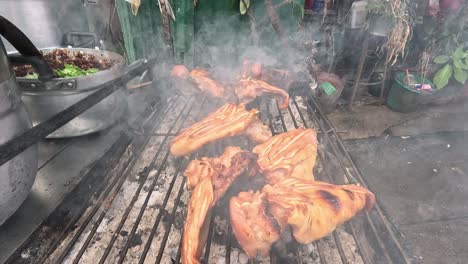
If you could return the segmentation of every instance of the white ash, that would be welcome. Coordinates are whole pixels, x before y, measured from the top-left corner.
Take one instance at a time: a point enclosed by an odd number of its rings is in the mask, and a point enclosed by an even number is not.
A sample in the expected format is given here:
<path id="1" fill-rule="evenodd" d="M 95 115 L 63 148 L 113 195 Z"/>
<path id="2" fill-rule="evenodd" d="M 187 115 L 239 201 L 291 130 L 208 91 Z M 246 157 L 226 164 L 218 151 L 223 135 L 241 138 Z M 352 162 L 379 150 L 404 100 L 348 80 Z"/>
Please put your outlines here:
<path id="1" fill-rule="evenodd" d="M 185 100 L 181 100 L 182 102 L 177 103 L 171 107 L 168 111 L 167 115 L 165 116 L 164 120 L 161 121 L 160 126 L 155 132 L 160 133 L 168 133 L 170 129 L 174 124 L 174 122 L 178 119 L 179 124 L 184 115 L 188 110 L 187 107 L 184 112 L 183 114 L 182 112 L 182 117 L 178 118 L 184 108 L 185 104 L 189 104 L 192 103 Z M 176 131 L 171 131 L 174 132 Z"/>
<path id="2" fill-rule="evenodd" d="M 311 244 L 303 245 L 298 245 L 299 258 L 301 259 L 302 263 L 315 264 L 313 263 L 319 264 L 320 262 L 320 258 L 318 253 L 317 248 L 314 243 L 309 243 Z"/>
<path id="3" fill-rule="evenodd" d="M 124 212 L 140 184 L 140 177 L 143 177 L 142 172 L 147 171 L 147 167 L 150 163 L 156 151 L 155 149 L 160 146 L 161 142 L 160 137 L 152 137 L 147 146 L 136 164 L 131 171 L 129 177 L 127 178 L 115 197 L 105 217 L 99 226 L 96 233 L 82 258 L 82 262 L 87 263 L 99 261 L 105 248 L 106 248 Z M 85 233 L 80 236 L 80 238 L 73 248 L 72 254 L 69 254 L 67 261 L 74 258 L 75 255 L 78 251 L 89 233 L 89 229 L 94 225 L 94 221 L 91 221 L 91 224 L 86 227 Z M 99 216 L 103 209 L 102 207 L 95 215 L 94 220 Z M 151 171 L 148 178 L 153 178 L 156 171 Z M 105 200 L 103 204 L 104 206 L 108 205 L 109 200 Z M 69 241 L 74 233 L 74 231 L 67 240 Z M 55 252 L 61 252 L 60 248 Z"/>
<path id="4" fill-rule="evenodd" d="M 171 261 L 176 259 L 177 253 L 179 249 L 182 233 L 183 227 L 185 220 L 189 198 L 190 196 L 190 192 L 184 191 L 179 202 L 176 212 L 176 217 L 173 222 L 173 225 L 171 225 L 171 230 L 168 239 L 166 243 L 165 248 L 161 262 L 162 263 L 171 263 Z M 162 237 L 155 237 L 155 240 L 162 238 Z"/>
<path id="5" fill-rule="evenodd" d="M 26 259 L 30 258 L 31 254 L 30 256 L 30 250 L 28 249 L 25 251 L 21 252 L 21 257 L 22 259 Z"/>
<path id="6" fill-rule="evenodd" d="M 151 208 L 152 213 L 150 216 L 148 213 L 148 230 L 151 230 L 156 220 L 158 214 L 161 214 L 162 217 L 157 227 L 155 235 L 152 240 L 150 246 L 148 253 L 145 259 L 146 262 L 154 263 L 156 259 L 159 249 L 161 246 L 162 240 L 166 231 L 169 227 L 168 225 L 174 205 L 174 201 L 176 200 L 179 189 L 182 188 L 183 190 L 182 181 L 182 177 L 177 177 L 172 190 L 170 193 L 167 203 L 165 207 L 163 207 L 163 201 L 168 193 L 170 184 L 175 174 L 175 168 L 169 165 L 166 169 L 169 176 L 171 174 L 170 179 L 167 179 L 165 184 L 155 193 L 152 195 L 156 194 L 162 198 L 156 201 L 154 208 Z M 150 231 L 146 232 L 141 231 L 142 239 L 146 243 L 148 240 Z M 143 219 L 139 227 L 145 226 Z"/>
<path id="7" fill-rule="evenodd" d="M 285 132 L 281 118 L 276 105 L 276 101 L 272 100 L 266 103 L 268 104 L 271 116 L 271 120 L 274 132 L 276 133 L 280 133 Z"/>
<path id="8" fill-rule="evenodd" d="M 334 239 L 332 235 L 329 235 L 317 241 L 317 242 L 319 249 L 322 253 L 326 263 L 342 263 L 341 258 Z"/>
<path id="9" fill-rule="evenodd" d="M 283 117 L 284 122 L 286 127 L 286 130 L 289 131 L 296 129 L 296 127 L 293 120 L 293 116 L 291 116 L 291 111 L 290 113 L 288 109 L 282 110 L 277 108 Z M 294 106 L 290 104 L 290 107 L 294 107 Z"/>
<path id="10" fill-rule="evenodd" d="M 305 121 L 306 122 L 304 125 L 304 122 L 302 119 L 298 109 L 292 100 L 291 99 L 290 106 L 290 112 L 288 111 L 291 116 L 295 119 L 298 126 L 298 127 L 302 128 L 306 128 L 308 125 L 312 125 L 312 123 L 310 122 Z M 307 110 L 302 110 L 302 112 L 301 113 L 305 120 L 306 113 L 305 115 L 305 112 Z M 298 98 L 297 96 L 296 98 Z M 297 102 L 297 99 L 296 100 Z"/>
<path id="11" fill-rule="evenodd" d="M 226 249 L 225 245 L 222 245 L 215 242 L 212 242 L 210 248 L 210 252 L 208 262 L 210 264 L 221 264 L 226 262 Z"/>
<path id="12" fill-rule="evenodd" d="M 126 256 L 127 261 L 133 262 L 139 260 L 144 246 L 148 240 L 150 232 L 159 213 L 163 214 L 167 212 L 161 207 L 166 194 L 175 171 L 173 167 L 165 166 L 157 179 L 154 191 L 152 192 L 147 205 L 143 210 L 143 214 L 139 223 L 132 241 L 131 242 L 131 246 Z M 154 177 L 146 183 L 125 224 L 122 230 L 130 233 L 134 226 L 137 218 L 140 213 L 145 200 L 149 194 L 150 189 L 150 185 L 152 185 L 155 179 Z M 122 239 L 122 243 L 128 243 L 128 238 Z M 168 175 L 171 175 L 171 179 L 168 179 Z M 161 221 L 158 227 L 162 225 Z M 149 254 L 148 257 L 152 257 Z"/>
<path id="13" fill-rule="evenodd" d="M 357 246 L 356 242 L 351 234 L 350 234 L 345 230 L 344 226 L 341 226 L 336 229 L 336 232 L 338 236 L 348 263 L 353 264 L 362 264 L 364 263 Z"/>
<path id="14" fill-rule="evenodd" d="M 319 129 L 318 124 L 309 116 L 312 114 L 313 110 L 308 108 L 304 98 L 301 96 L 296 96 L 295 98 L 297 105 L 297 109 L 295 105 L 294 107 L 303 114 L 303 119 L 304 117 L 305 121 L 309 128 L 312 128 L 318 131 Z"/>

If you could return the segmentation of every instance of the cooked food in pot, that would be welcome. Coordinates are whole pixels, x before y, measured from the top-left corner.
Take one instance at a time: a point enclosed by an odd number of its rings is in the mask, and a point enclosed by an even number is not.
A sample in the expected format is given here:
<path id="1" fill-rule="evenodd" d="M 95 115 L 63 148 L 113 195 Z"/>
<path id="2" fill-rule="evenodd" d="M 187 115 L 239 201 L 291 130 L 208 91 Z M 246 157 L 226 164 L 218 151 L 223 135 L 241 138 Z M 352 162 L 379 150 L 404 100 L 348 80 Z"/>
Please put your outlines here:
<path id="1" fill-rule="evenodd" d="M 111 68 L 112 62 L 105 58 L 98 58 L 94 55 L 85 53 L 82 51 L 71 51 L 64 49 L 56 49 L 46 54 L 45 53 L 44 58 L 60 79 L 61 78 L 66 78 L 77 77 L 91 74 Z M 38 76 L 34 69 L 31 65 L 14 65 L 13 67 L 17 77 L 23 77 L 36 79 Z"/>

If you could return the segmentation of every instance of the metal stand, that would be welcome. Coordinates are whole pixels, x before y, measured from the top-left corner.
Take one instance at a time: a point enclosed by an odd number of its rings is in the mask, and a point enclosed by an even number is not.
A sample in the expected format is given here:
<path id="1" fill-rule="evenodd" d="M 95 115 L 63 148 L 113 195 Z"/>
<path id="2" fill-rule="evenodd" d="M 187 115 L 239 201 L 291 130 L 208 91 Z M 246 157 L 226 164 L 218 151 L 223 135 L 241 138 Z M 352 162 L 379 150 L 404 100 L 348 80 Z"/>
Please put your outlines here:
<path id="1" fill-rule="evenodd" d="M 360 83 L 362 73 L 366 60 L 368 51 L 369 43 L 369 35 L 366 31 L 364 42 L 362 47 L 360 60 L 357 73 L 356 72 L 355 82 L 350 100 L 348 107 L 351 111 L 352 109 L 352 105 L 355 98 L 356 92 L 359 86 L 359 81 Z"/>

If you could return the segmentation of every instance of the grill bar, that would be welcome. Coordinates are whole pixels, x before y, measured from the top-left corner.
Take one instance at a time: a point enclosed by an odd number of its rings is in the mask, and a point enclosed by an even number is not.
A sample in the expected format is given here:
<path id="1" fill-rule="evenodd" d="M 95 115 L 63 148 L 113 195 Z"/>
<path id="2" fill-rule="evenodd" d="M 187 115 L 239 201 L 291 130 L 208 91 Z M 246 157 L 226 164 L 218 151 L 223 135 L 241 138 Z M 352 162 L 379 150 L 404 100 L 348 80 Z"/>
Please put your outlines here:
<path id="1" fill-rule="evenodd" d="M 91 232 L 85 242 L 86 246 L 88 245 L 90 240 L 104 217 L 112 202 L 115 198 L 117 193 L 129 175 L 131 167 L 124 167 L 123 171 L 119 174 L 120 176 L 116 177 L 112 183 L 97 202 L 91 213 L 85 221 L 80 227 L 72 239 L 63 251 L 56 262 L 61 263 L 70 252 L 70 251 L 84 230 L 105 200 L 109 197 L 110 198 L 104 206 L 104 209 L 99 217 L 97 222 L 95 223 Z M 84 252 L 81 248 L 77 258 L 79 260 Z M 113 188 L 118 182 L 117 188 L 115 188 L 110 197 L 109 194 Z M 126 175 L 122 178 L 121 175 Z M 161 150 L 163 145 L 161 145 Z"/>
<path id="2" fill-rule="evenodd" d="M 377 231 L 374 226 L 367 214 L 366 214 L 365 218 L 367 219 L 371 226 L 375 238 L 378 242 L 378 244 L 384 255 L 388 263 L 393 263 L 386 249 L 382 244 L 383 244 L 380 238 L 377 234 Z M 320 127 L 322 131 L 328 131 L 323 135 L 328 139 L 326 140 L 331 140 L 329 136 L 329 132 L 333 132 L 332 128 L 329 129 L 325 128 L 321 121 L 317 117 L 316 115 L 312 115 L 316 122 Z M 346 168 L 346 166 L 341 159 L 338 159 L 342 167 L 345 168 L 344 171 L 351 183 L 359 183 L 349 172 Z M 361 248 L 359 246 L 358 238 L 353 235 L 353 237 L 357 244 L 360 252 L 361 258 L 362 256 L 364 261 L 364 259 Z M 334 154 L 338 154 L 337 148 L 331 143 Z M 310 101 L 308 99 L 307 103 L 311 109 L 317 109 L 312 106 Z M 327 172 L 328 180 L 333 181 L 330 174 Z M 322 160 L 325 159 L 323 153 L 319 154 Z M 351 228 L 354 229 L 354 227 L 351 223 Z M 339 183 L 342 179 L 338 179 Z M 352 234 L 356 234 L 353 231 Z M 314 99 L 309 98 L 310 100 Z M 335 231 L 334 234 L 335 236 Z M 367 263 L 369 262 L 364 262 Z"/>
<path id="3" fill-rule="evenodd" d="M 322 127 L 322 131 L 327 131 L 327 133 L 323 133 L 329 138 L 329 140 L 337 144 L 330 144 L 335 154 L 339 157 L 338 159 L 341 165 L 345 170 L 348 181 L 352 183 L 359 183 L 368 189 L 368 187 L 361 174 L 344 146 L 340 137 L 333 128 L 330 122 L 322 112 L 314 98 L 310 94 L 305 95 L 308 99 L 308 104 L 316 113 L 316 115 L 312 115 L 317 119 L 317 123 Z M 373 236 L 377 239 L 378 245 L 385 257 L 388 263 L 411 263 L 404 250 L 398 241 L 391 227 L 378 202 L 376 202 L 374 211 L 376 211 L 378 215 L 378 219 L 382 222 L 386 235 L 389 235 L 391 240 L 391 245 L 385 243 L 381 237 L 374 220 L 368 213 L 365 214 L 365 218 L 372 230 Z M 356 176 L 359 180 L 354 177 L 347 168 L 350 167 L 356 174 Z M 391 254 L 387 249 L 395 247 L 394 254 Z M 319 121 L 318 117 L 322 117 Z M 348 164 L 344 164 L 346 160 Z M 390 256 L 394 256 L 394 259 Z"/>
<path id="4" fill-rule="evenodd" d="M 232 233 L 232 228 L 230 224 L 230 220 L 229 217 L 227 221 L 228 227 L 228 232 L 226 238 L 226 248 L 225 263 L 230 263 L 231 261 L 231 256 L 232 238 L 233 240 Z M 228 207 L 227 210 L 228 211 L 229 211 Z"/>
<path id="5" fill-rule="evenodd" d="M 202 260 L 203 263 L 208 263 L 210 253 L 212 238 L 213 238 L 214 220 L 215 213 L 212 213 L 211 215 L 210 222 L 210 226 L 207 241 L 206 245 L 205 250 L 204 256 Z"/>
<path id="6" fill-rule="evenodd" d="M 362 258 L 364 263 L 370 263 L 370 262 L 367 256 L 362 249 L 362 245 L 357 237 L 355 233 L 355 230 L 353 225 L 352 222 L 348 222 L 344 224 L 349 227 L 351 230 L 353 238 L 356 243 L 359 254 Z M 343 248 L 340 241 L 338 236 L 337 235 L 335 231 L 333 235 L 336 242 L 341 259 L 343 263 L 347 263 L 346 257 L 345 257 Z M 298 109 L 298 111 L 299 115 L 305 126 L 305 127 L 309 127 L 301 111 L 299 111 L 299 106 L 297 102 L 295 97 L 292 98 L 294 106 Z M 333 179 L 331 178 L 332 172 L 331 174 L 329 170 L 326 174 L 328 179 L 327 180 L 333 183 Z M 325 159 L 323 152 L 319 152 L 319 158 L 323 163 Z M 323 257 L 321 254 L 321 263 L 323 263 Z M 328 169 L 328 166 L 324 168 Z"/>
<path id="7" fill-rule="evenodd" d="M 106 248 L 103 255 L 99 261 L 99 263 L 104 263 L 105 260 L 110 252 L 115 241 L 125 222 L 125 221 L 129 214 L 131 209 L 136 201 L 140 192 L 143 187 L 143 184 L 147 177 L 148 177 L 149 173 L 147 175 L 146 173 L 142 184 L 140 185 L 132 199 L 129 206 L 126 209 L 121 221 L 120 222 L 109 244 Z M 169 136 L 167 135 L 166 135 L 162 142 L 160 147 L 151 162 L 154 165 L 162 150 L 165 142 Z M 173 126 L 170 128 L 170 132 L 172 130 L 176 123 L 176 121 Z M 184 111 L 181 111 L 180 115 L 178 117 L 179 119 L 183 112 Z"/>
<path id="8" fill-rule="evenodd" d="M 160 210 L 152 228 L 150 233 L 149 238 L 145 245 L 144 249 L 141 255 L 139 262 L 140 264 L 143 263 L 149 250 L 152 241 L 155 235 L 158 226 L 161 220 L 162 216 L 162 210 Z M 170 197 L 173 188 L 177 178 L 185 166 L 181 165 L 177 167 L 177 170 L 171 182 L 168 190 L 165 197 L 162 205 L 161 208 L 165 208 Z M 180 188 L 183 190 L 183 184 Z M 175 205 L 174 208 L 178 208 Z M 182 164 L 186 165 L 185 163 Z"/>
<path id="9" fill-rule="evenodd" d="M 118 263 L 123 263 L 126 254 L 129 248 L 131 242 L 135 234 L 144 212 L 155 186 L 158 179 L 162 172 L 164 167 L 165 167 L 170 153 L 167 151 L 162 162 L 161 163 L 157 171 L 158 171 L 150 187 L 150 189 L 141 208 L 138 216 L 129 235 Z M 150 171 L 148 170 L 144 177 L 145 181 L 142 181 L 141 185 L 140 185 L 138 193 L 134 195 L 134 201 L 136 201 L 140 192 L 143 187 L 144 183 L 149 175 Z M 177 122 L 184 112 L 187 106 L 187 104 L 180 113 L 173 125 L 168 129 L 170 134 L 177 123 Z M 122 227 L 129 214 L 125 214 L 121 221 Z M 157 156 L 152 161 L 149 167 L 152 169 L 156 162 Z M 168 136 L 166 136 L 161 144 L 161 150 L 166 143 Z M 128 213 L 133 208 L 134 202 L 127 207 Z M 187 112 L 184 119 L 187 118 L 193 105 L 192 105 Z"/>
<path id="10" fill-rule="evenodd" d="M 167 160 L 169 157 L 169 151 L 167 151 L 157 171 L 158 171 L 152 183 L 151 184 L 150 189 L 141 208 L 137 218 L 133 225 L 132 230 L 129 235 L 127 241 L 124 246 L 123 251 L 119 259 L 118 263 L 123 263 L 126 254 L 129 248 L 133 238 L 135 234 L 144 212 L 152 193 L 153 193 L 156 183 L 160 176 L 162 171 L 166 165 Z M 134 204 L 138 198 L 140 192 L 144 185 L 144 181 L 143 180 L 138 188 L 138 192 L 135 195 L 131 204 L 127 208 L 126 214 L 122 217 L 121 224 L 119 227 L 123 225 L 127 219 L 128 215 L 133 207 Z M 152 168 L 156 162 L 157 157 L 156 155 L 149 167 Z M 145 176 L 144 180 L 148 178 L 150 171 L 149 169 Z M 165 143 L 161 144 L 161 148 Z M 116 231 L 115 234 L 119 234 Z"/>
<path id="11" fill-rule="evenodd" d="M 206 107 L 204 99 L 199 105 L 196 98 L 179 103 L 172 104 L 161 118 L 161 125 L 142 133 L 149 138 L 144 152 L 148 157 L 147 161 L 141 152 L 133 163 L 109 180 L 109 185 L 93 207 L 83 216 L 77 229 L 69 234 L 63 247 L 58 247 L 50 256 L 58 255 L 57 262 L 89 263 L 94 260 L 100 263 L 180 263 L 181 253 L 182 228 L 189 196 L 185 189 L 186 178 L 181 174 L 192 157 L 203 156 L 216 156 L 223 151 L 224 146 L 247 143 L 234 139 L 211 144 L 190 157 L 173 158 L 169 153 L 169 139 L 179 133 L 181 129 L 199 120 L 209 112 L 214 110 L 217 106 Z M 210 225 L 202 263 L 313 263 L 341 263 L 346 264 L 365 263 L 405 263 L 397 251 L 401 247 L 396 240 L 395 245 L 384 240 L 393 232 L 380 217 L 379 211 L 374 210 L 367 214 L 362 214 L 340 227 L 328 237 L 308 245 L 301 245 L 290 238 L 286 238 L 287 244 L 278 244 L 278 249 L 272 250 L 270 258 L 248 260 L 236 242 L 229 223 L 228 207 L 220 201 L 209 217 Z M 317 163 L 317 179 L 341 184 L 349 182 L 365 184 L 332 126 L 325 118 L 309 94 L 291 94 L 290 106 L 285 110 L 280 110 L 277 101 L 261 99 L 255 107 L 263 111 L 262 115 L 274 135 L 300 127 L 313 128 L 318 132 L 320 140 Z M 132 171 L 138 171 L 138 164 L 146 165 L 144 169 L 138 173 L 141 177 L 133 186 L 131 180 Z M 131 191 L 128 195 L 132 199 L 120 205 L 124 196 L 123 189 Z M 150 138 L 158 138 L 155 143 L 149 144 Z"/>
<path id="12" fill-rule="evenodd" d="M 287 129 L 286 123 L 281 110 L 277 101 L 274 103 L 276 104 L 276 108 L 280 117 L 281 123 L 281 124 L 283 131 L 279 132 L 280 133 L 289 131 Z M 326 264 L 327 262 L 322 249 L 317 241 L 316 241 L 314 242 L 313 242 L 319 254 L 320 262 L 322 264 Z M 298 124 L 293 114 L 290 106 L 288 106 L 288 111 L 293 121 L 294 128 L 299 128 Z M 308 128 L 306 120 L 303 118 L 302 114 L 300 114 L 300 118 L 301 117 L 304 124 L 305 128 Z M 296 102 L 295 105 L 296 106 L 299 113 L 302 113 L 301 112 L 294 97 L 293 98 L 294 102 Z M 320 150 L 319 153 L 323 154 Z M 323 164 L 323 159 L 322 162 Z"/>
<path id="13" fill-rule="evenodd" d="M 347 264 L 348 262 L 346 256 L 345 256 L 342 244 L 335 230 L 332 235 L 334 239 L 337 246 L 338 251 L 340 255 L 341 260 L 343 264 Z M 319 150 L 319 158 L 322 163 L 324 163 L 325 158 L 323 152 Z M 309 127 L 301 112 L 299 111 L 298 111 L 301 118 L 304 123 L 304 127 Z M 319 248 L 320 258 L 320 262 L 323 263 L 325 261 L 321 250 Z M 330 175 L 333 175 L 328 171 L 326 174 L 328 179 L 327 180 L 331 182 L 333 182 L 333 180 Z M 299 110 L 299 107 L 295 98 L 293 98 L 293 102 L 297 109 Z M 362 252 L 359 246 L 358 247 L 359 253 L 362 257 Z M 358 243 L 358 240 L 354 237 L 353 237 L 355 242 Z M 298 128 L 296 124 L 295 122 L 295 127 Z M 316 244 L 318 248 L 319 247 L 317 242 Z M 291 116 L 292 116 L 292 112 L 290 111 Z M 369 263 L 365 261 L 364 261 L 364 263 Z"/>
<path id="14" fill-rule="evenodd" d="M 44 263 L 46 258 L 56 249 L 61 241 L 65 238 L 67 234 L 77 222 L 80 216 L 84 214 L 86 207 L 83 207 L 76 217 L 70 221 L 57 238 L 48 248 L 47 252 L 40 258 L 39 263 Z M 177 97 L 165 107 L 165 110 L 162 115 L 155 115 L 155 112 L 151 113 L 143 125 L 144 127 L 148 126 L 152 128 L 156 127 L 165 116 L 170 108 L 171 104 L 175 104 L 179 98 Z M 132 156 L 128 159 L 123 167 L 124 168 L 128 166 L 132 163 L 135 163 L 141 152 L 143 152 L 144 146 L 146 145 L 146 141 L 142 143 L 144 144 L 140 144 L 136 154 Z M 107 186 L 108 182 L 110 181 L 112 177 L 106 177 L 106 182 L 103 186 Z M 103 202 L 99 202 L 101 198 L 106 196 L 98 197 L 97 205 Z M 159 105 L 159 101 L 155 106 L 155 109 Z M 123 172 L 121 172 L 117 175 L 119 175 Z M 113 180 L 117 180 L 114 177 Z"/>
<path id="15" fill-rule="evenodd" d="M 184 177 L 183 179 L 176 198 L 175 201 L 175 205 L 171 213 L 170 219 L 169 222 L 170 223 L 168 229 L 166 229 L 164 236 L 162 240 L 162 243 L 157 256 L 156 263 L 160 263 L 163 256 L 164 249 L 171 230 L 177 209 L 182 195 L 184 191 L 185 181 L 186 183 L 186 178 Z"/>
<path id="16" fill-rule="evenodd" d="M 340 258 L 343 264 L 348 264 L 348 262 L 343 249 L 342 244 L 335 230 L 332 234 L 340 256 Z M 294 115 L 291 109 L 291 107 L 288 107 L 288 111 L 293 121 L 295 129 L 300 128 L 295 120 Z M 299 114 L 301 112 L 299 109 L 298 105 L 295 98 L 293 97 L 294 104 L 297 109 Z M 300 114 L 300 118 L 301 118 L 303 122 L 305 127 L 308 128 L 307 123 L 303 117 L 302 114 Z M 322 162 L 323 163 L 324 162 L 323 153 L 324 152 L 320 151 L 319 158 Z M 328 181 L 333 182 L 331 178 L 330 177 L 331 173 L 326 173 L 329 177 Z M 325 261 L 321 253 L 321 263 L 325 263 L 323 262 Z M 318 243 L 315 244 L 318 246 Z M 321 252 L 319 249 L 319 253 Z M 279 107 L 278 110 L 279 112 Z"/>

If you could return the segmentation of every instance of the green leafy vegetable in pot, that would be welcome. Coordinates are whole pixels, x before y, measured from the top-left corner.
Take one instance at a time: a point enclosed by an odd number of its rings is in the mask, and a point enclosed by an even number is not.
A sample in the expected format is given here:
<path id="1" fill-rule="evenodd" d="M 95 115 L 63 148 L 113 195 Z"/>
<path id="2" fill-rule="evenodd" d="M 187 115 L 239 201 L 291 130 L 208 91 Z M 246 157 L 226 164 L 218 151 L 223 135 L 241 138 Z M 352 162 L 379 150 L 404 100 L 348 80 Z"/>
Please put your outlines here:
<path id="1" fill-rule="evenodd" d="M 59 70 L 55 70 L 55 73 L 61 78 L 66 78 L 82 76 L 91 74 L 95 73 L 99 71 L 99 69 L 95 68 L 91 68 L 87 70 L 80 69 L 79 67 L 69 64 L 65 64 L 65 66 L 64 68 Z"/>
<path id="2" fill-rule="evenodd" d="M 38 77 L 39 77 L 37 73 L 33 73 L 26 75 L 25 78 L 30 79 L 38 79 Z"/>

